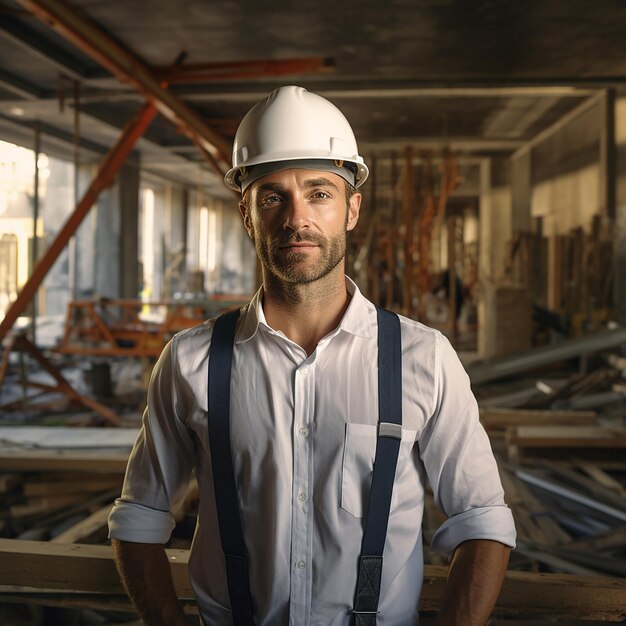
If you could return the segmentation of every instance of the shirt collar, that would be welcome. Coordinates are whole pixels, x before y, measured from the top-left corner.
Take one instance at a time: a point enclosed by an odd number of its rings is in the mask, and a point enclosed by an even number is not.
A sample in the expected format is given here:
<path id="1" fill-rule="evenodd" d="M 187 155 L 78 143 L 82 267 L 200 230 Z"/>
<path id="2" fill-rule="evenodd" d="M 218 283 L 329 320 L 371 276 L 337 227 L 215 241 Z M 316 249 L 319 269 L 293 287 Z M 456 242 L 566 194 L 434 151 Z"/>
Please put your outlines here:
<path id="1" fill-rule="evenodd" d="M 375 313 L 367 300 L 362 294 L 357 285 L 346 275 L 346 287 L 351 299 L 339 325 L 338 330 L 360 337 L 369 338 L 373 336 L 373 324 L 376 318 Z M 237 336 L 236 343 L 241 343 L 252 339 L 258 331 L 260 325 L 272 330 L 267 323 L 262 306 L 263 290 L 261 286 L 249 303 L 243 308 L 241 324 Z"/>

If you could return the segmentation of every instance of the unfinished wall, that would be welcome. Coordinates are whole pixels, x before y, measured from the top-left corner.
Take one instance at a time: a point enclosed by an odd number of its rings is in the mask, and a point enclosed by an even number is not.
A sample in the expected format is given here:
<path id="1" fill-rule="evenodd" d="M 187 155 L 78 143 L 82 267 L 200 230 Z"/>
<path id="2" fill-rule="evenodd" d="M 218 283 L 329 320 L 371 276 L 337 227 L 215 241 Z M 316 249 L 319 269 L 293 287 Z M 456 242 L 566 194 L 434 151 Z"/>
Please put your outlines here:
<path id="1" fill-rule="evenodd" d="M 530 149 L 531 175 L 531 217 L 544 217 L 544 235 L 566 234 L 573 228 L 582 227 L 589 231 L 593 216 L 600 212 L 600 202 L 601 160 L 600 143 L 603 121 L 603 110 L 602 101 L 596 100 L 595 104 L 589 107 L 555 130 Z"/>
<path id="2" fill-rule="evenodd" d="M 549 308 L 559 311 L 564 305 L 563 270 L 570 271 L 573 264 L 563 257 L 563 246 L 556 238 L 572 235 L 575 229 L 582 229 L 588 235 L 593 231 L 594 217 L 601 216 L 605 224 L 607 217 L 607 169 L 605 156 L 606 124 L 606 98 L 601 94 L 589 100 L 512 156 L 514 200 L 513 213 L 513 229 L 514 233 L 540 232 L 547 240 L 547 261 L 545 270 L 547 285 L 545 303 Z"/>

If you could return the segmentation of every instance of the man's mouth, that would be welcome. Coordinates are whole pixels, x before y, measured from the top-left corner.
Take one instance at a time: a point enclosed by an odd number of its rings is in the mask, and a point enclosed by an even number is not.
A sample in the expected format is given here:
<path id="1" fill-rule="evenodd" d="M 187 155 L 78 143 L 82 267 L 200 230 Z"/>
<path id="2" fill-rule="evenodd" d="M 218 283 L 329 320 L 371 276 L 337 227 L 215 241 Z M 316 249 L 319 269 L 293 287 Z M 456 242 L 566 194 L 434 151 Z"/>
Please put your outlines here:
<path id="1" fill-rule="evenodd" d="M 318 247 L 319 244 L 309 241 L 304 241 L 300 242 L 290 242 L 278 245 L 279 249 L 301 248 L 305 248 Z"/>
<path id="2" fill-rule="evenodd" d="M 320 247 L 321 244 L 322 243 L 314 239 L 305 239 L 298 237 L 294 237 L 287 240 L 279 241 L 276 247 L 280 250 L 304 250 L 312 248 Z"/>

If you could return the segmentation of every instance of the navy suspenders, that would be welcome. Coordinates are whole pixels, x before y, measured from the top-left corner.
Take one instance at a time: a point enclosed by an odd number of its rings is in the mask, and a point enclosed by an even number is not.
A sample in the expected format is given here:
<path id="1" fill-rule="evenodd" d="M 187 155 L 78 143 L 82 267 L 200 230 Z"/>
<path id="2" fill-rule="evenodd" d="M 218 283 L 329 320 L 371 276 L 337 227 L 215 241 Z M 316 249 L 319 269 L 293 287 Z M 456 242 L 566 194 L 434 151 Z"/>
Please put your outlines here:
<path id="1" fill-rule="evenodd" d="M 230 383 L 234 336 L 239 310 L 235 310 L 223 315 L 216 320 L 213 331 L 210 349 L 208 384 L 208 425 L 214 488 L 221 543 L 225 558 L 229 593 L 234 626 L 254 626 L 253 614 L 249 582 L 248 562 L 241 523 L 231 450 L 230 437 Z"/>
<path id="2" fill-rule="evenodd" d="M 387 530 L 394 480 L 401 439 L 402 425 L 402 375 L 400 322 L 397 315 L 381 308 L 377 307 L 378 323 L 378 364 L 379 410 L 378 437 L 361 554 L 359 558 L 359 566 L 353 613 L 355 626 L 375 626 L 380 593 L 383 553 Z"/>
<path id="3" fill-rule="evenodd" d="M 402 429 L 402 377 L 400 321 L 396 314 L 377 307 L 378 325 L 378 362 L 379 408 L 378 438 L 367 514 L 360 558 L 353 613 L 353 626 L 376 626 L 385 540 Z M 229 592 L 234 626 L 254 626 L 247 556 L 241 523 L 230 441 L 230 384 L 234 338 L 239 309 L 220 316 L 215 323 L 212 336 L 208 373 L 208 425 L 216 504 L 221 543 L 225 557 Z"/>

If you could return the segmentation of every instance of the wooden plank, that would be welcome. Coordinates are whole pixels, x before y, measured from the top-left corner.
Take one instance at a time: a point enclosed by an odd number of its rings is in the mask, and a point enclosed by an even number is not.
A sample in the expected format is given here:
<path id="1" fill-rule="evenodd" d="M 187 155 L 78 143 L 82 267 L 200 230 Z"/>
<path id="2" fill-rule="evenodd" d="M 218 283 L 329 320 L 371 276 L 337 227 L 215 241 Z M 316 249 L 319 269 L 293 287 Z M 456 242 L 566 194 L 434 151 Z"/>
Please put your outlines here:
<path id="1" fill-rule="evenodd" d="M 113 504 L 109 504 L 96 511 L 70 528 L 56 536 L 51 541 L 55 543 L 63 543 L 67 544 L 78 543 L 91 543 L 93 535 L 99 535 L 105 532 L 107 521 Z"/>
<path id="2" fill-rule="evenodd" d="M 580 461 L 575 464 L 597 482 L 604 487 L 613 491 L 622 496 L 626 497 L 626 490 L 622 484 L 611 476 L 609 474 L 596 464 Z"/>
<path id="3" fill-rule="evenodd" d="M 37 498 L 29 500 L 26 504 L 17 504 L 10 507 L 10 513 L 13 518 L 27 517 L 31 515 L 37 515 L 57 510 L 77 503 L 83 500 L 84 496 L 80 494 L 74 495 L 45 498 Z"/>
<path id="4" fill-rule="evenodd" d="M 0 585 L 12 585 L 27 587 L 33 590 L 53 589 L 122 595 L 123 591 L 113 561 L 110 547 L 0 539 Z M 508 572 L 495 611 L 501 615 L 519 615 L 568 619 L 591 619 L 618 622 L 626 619 L 626 580 L 606 577 L 586 577 L 556 574 L 544 574 L 521 572 Z M 438 609 L 447 575 L 447 567 L 426 565 L 420 610 L 429 611 Z M 176 592 L 180 598 L 193 598 L 187 572 L 189 552 L 185 550 L 167 550 Z"/>
<path id="5" fill-rule="evenodd" d="M 537 525 L 531 511 L 528 507 L 526 501 L 522 496 L 521 491 L 525 488 L 513 474 L 504 468 L 500 467 L 500 475 L 505 493 L 506 501 L 510 507 L 514 518 L 517 532 L 520 539 L 527 539 L 532 540 L 538 543 L 548 543 L 550 540 L 546 535 L 540 526 Z"/>
<path id="6" fill-rule="evenodd" d="M 592 457 L 595 459 L 601 457 L 608 459 L 613 455 L 623 458 L 626 447 L 626 428 L 612 429 L 599 427 L 579 426 L 517 426 L 506 429 L 506 439 L 509 458 L 516 461 L 524 457 L 550 457 L 568 455 L 574 455 L 586 458 Z"/>
<path id="7" fill-rule="evenodd" d="M 572 426 L 576 425 L 587 426 L 594 426 L 597 418 L 596 413 L 588 411 L 570 411 L 515 409 L 503 408 L 480 408 L 480 418 L 481 422 L 487 430 L 505 429 L 514 426 L 554 426 L 563 425 Z"/>
<path id="8" fill-rule="evenodd" d="M 523 482 L 515 477 L 516 483 L 516 487 L 535 525 L 540 529 L 544 539 L 541 543 L 550 544 L 559 544 L 569 542 L 571 539 L 570 535 L 552 518 L 546 508 L 534 495 Z"/>
<path id="9" fill-rule="evenodd" d="M 534 447 L 599 447 L 626 448 L 626 429 L 611 429 L 599 427 L 575 426 L 568 427 L 562 426 L 519 426 L 513 428 L 509 431 L 513 442 L 518 445 L 522 444 Z"/>
<path id="10" fill-rule="evenodd" d="M 585 494 L 598 502 L 602 502 L 617 509 L 626 509 L 626 502 L 621 494 L 617 493 L 613 490 L 607 488 L 582 473 L 556 463 L 547 461 L 542 461 L 540 467 L 545 470 L 548 478 L 552 478 L 565 486 L 574 488 L 582 494 Z"/>
<path id="11" fill-rule="evenodd" d="M 622 526 L 602 534 L 570 542 L 564 545 L 569 548 L 594 552 L 609 551 L 618 548 L 626 546 L 626 526 Z"/>
<path id="12" fill-rule="evenodd" d="M 28 587 L 34 589 L 56 589 L 68 591 L 95 592 L 114 594 L 124 594 L 112 557 L 112 550 L 110 546 L 76 544 L 0 539 L 0 585 L 14 585 Z M 187 574 L 188 550 L 168 550 L 167 554 L 171 564 L 174 583 L 179 597 L 193 598 L 194 596 Z"/>
<path id="13" fill-rule="evenodd" d="M 24 484 L 22 490 L 25 496 L 33 497 L 40 496 L 49 496 L 79 494 L 88 494 L 111 489 L 117 486 L 121 489 L 122 483 L 122 476 L 111 479 L 101 480 L 81 480 L 79 476 L 75 476 L 73 481 L 32 482 L 28 482 Z"/>
<path id="14" fill-rule="evenodd" d="M 133 445 L 139 431 L 137 428 L 74 427 L 54 426 L 50 427 L 40 426 L 0 426 L 0 439 L 3 443 L 3 447 L 7 447 L 12 443 L 19 447 L 29 447 L 41 449 L 49 449 L 90 448 L 96 451 L 105 448 L 120 448 L 129 450 Z"/>
<path id="15" fill-rule="evenodd" d="M 127 596 L 106 594 L 86 594 L 66 593 L 61 591 L 53 592 L 34 592 L 28 588 L 3 586 L 0 589 L 0 603 L 4 603 L 75 609 L 90 609 L 96 611 L 102 611 L 106 613 L 120 612 L 133 614 L 137 611 Z M 180 600 L 179 604 L 186 615 L 200 615 L 195 600 Z M 124 621 L 124 626 L 142 626 L 143 622 L 138 620 L 132 622 Z M 106 625 L 111 626 L 115 623 L 108 621 Z"/>
<path id="16" fill-rule="evenodd" d="M 19 485 L 22 481 L 22 476 L 18 474 L 13 473 L 9 474 L 4 474 L 0 475 L 0 493 L 4 494 L 12 490 Z"/>
<path id="17" fill-rule="evenodd" d="M 0 450 L 0 471 L 70 471 L 105 473 L 124 473 L 126 468 L 129 455 L 128 451 L 120 451 L 102 452 L 90 450 L 73 451 L 59 450 Z"/>

